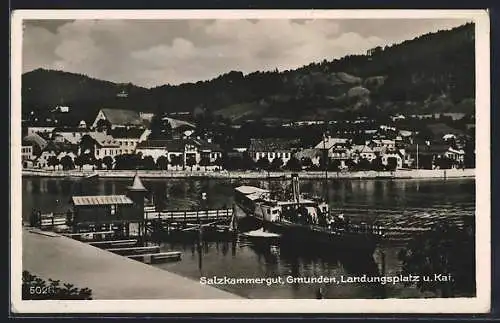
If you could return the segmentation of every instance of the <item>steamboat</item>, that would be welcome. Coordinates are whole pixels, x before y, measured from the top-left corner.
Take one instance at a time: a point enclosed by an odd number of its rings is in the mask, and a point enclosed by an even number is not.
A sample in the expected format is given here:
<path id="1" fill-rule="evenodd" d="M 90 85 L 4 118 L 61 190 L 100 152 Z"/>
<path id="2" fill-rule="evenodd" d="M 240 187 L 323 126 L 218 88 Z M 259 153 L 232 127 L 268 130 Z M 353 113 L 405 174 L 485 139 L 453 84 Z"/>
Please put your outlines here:
<path id="1" fill-rule="evenodd" d="M 291 194 L 282 194 L 257 187 L 243 185 L 235 188 L 235 201 L 237 205 L 244 213 L 247 218 L 262 228 L 264 232 L 279 234 L 283 240 L 301 243 L 308 242 L 333 245 L 345 249 L 351 249 L 361 250 L 373 253 L 377 243 L 382 234 L 376 226 L 363 223 L 356 223 L 347 219 L 341 214 L 332 214 L 329 209 L 328 203 L 320 198 L 309 197 L 299 192 L 299 179 L 297 174 L 292 174 Z"/>

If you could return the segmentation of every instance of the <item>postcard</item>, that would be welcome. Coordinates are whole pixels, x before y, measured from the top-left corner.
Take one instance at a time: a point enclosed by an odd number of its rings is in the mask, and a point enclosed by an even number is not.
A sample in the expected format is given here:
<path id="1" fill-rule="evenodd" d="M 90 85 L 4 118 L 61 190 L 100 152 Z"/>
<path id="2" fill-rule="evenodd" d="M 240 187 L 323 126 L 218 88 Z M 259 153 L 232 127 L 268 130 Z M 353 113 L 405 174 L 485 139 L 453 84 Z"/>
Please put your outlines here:
<path id="1" fill-rule="evenodd" d="M 490 86 L 489 15 L 481 10 L 20 10 L 12 12 L 11 55 L 11 277 L 11 311 L 17 314 L 34 313 L 487 313 L 490 309 Z"/>

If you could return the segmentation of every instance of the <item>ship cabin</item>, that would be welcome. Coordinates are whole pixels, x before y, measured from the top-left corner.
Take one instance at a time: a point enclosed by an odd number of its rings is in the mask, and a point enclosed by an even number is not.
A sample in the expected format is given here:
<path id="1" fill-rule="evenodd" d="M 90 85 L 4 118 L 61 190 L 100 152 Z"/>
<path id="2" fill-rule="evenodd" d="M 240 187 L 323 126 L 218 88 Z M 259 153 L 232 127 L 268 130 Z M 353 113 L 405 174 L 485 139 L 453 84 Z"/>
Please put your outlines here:
<path id="1" fill-rule="evenodd" d="M 267 190 L 252 186 L 247 186 L 243 185 L 245 186 L 240 186 L 235 189 L 235 202 L 239 204 L 243 208 L 245 212 L 254 213 L 255 211 L 255 206 L 258 201 L 264 201 L 269 199 L 270 192 Z"/>

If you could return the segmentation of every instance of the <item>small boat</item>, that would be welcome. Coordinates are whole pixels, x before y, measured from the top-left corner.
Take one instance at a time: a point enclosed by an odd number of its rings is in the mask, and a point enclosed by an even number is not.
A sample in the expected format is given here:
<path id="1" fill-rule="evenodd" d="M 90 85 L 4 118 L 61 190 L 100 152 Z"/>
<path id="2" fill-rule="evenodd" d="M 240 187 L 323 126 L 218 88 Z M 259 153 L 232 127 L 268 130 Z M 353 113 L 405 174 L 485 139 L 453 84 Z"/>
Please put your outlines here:
<path id="1" fill-rule="evenodd" d="M 96 179 L 100 176 L 99 175 L 98 173 L 92 173 L 94 174 L 89 174 L 84 177 L 87 179 Z"/>
<path id="2" fill-rule="evenodd" d="M 263 228 L 243 233 L 241 235 L 248 238 L 270 239 L 274 239 L 282 237 L 281 236 L 281 234 L 279 234 L 271 232 L 264 231 L 264 229 Z"/>

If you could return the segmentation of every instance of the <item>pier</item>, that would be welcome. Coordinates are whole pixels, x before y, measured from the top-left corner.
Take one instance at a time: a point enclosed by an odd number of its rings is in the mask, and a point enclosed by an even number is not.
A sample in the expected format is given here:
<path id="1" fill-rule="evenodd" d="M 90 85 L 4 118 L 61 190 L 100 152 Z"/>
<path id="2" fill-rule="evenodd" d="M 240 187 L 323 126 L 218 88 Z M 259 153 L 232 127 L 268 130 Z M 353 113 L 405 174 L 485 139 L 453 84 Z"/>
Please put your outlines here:
<path id="1" fill-rule="evenodd" d="M 198 282 L 143 263 L 139 261 L 118 255 L 62 235 L 52 233 L 48 235 L 42 231 L 38 232 L 24 228 L 22 234 L 23 251 L 22 260 L 23 269 L 45 279 L 56 279 L 82 288 L 86 287 L 92 289 L 92 297 L 99 300 L 138 299 L 241 299 L 242 297 L 226 292 L 210 286 L 202 285 Z"/>

